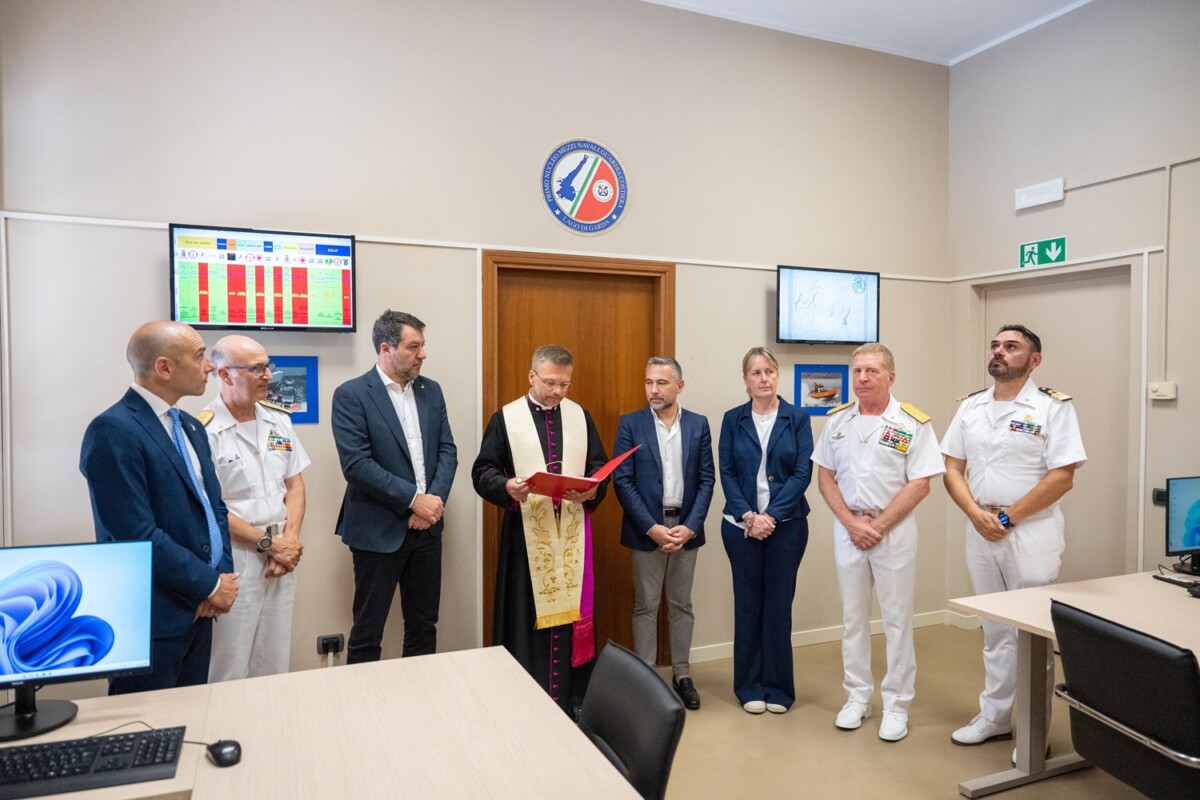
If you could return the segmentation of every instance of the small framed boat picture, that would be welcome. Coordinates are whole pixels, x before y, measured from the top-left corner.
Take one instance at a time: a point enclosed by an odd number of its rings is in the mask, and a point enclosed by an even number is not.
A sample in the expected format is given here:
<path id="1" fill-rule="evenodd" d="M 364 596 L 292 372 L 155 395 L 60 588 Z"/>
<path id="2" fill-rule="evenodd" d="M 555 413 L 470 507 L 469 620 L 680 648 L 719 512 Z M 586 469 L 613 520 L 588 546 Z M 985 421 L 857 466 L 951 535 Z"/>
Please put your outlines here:
<path id="1" fill-rule="evenodd" d="M 831 409 L 847 402 L 849 388 L 848 365 L 817 365 L 796 363 L 794 371 L 795 381 L 795 404 L 804 408 L 810 415 L 823 416 Z"/>

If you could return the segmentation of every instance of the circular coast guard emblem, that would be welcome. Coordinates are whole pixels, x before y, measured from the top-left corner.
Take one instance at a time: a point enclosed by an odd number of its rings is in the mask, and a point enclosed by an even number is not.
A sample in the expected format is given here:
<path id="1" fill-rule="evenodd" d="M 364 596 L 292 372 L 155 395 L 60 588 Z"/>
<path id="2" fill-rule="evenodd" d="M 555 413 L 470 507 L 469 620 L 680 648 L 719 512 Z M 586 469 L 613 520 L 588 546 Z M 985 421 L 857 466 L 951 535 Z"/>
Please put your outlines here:
<path id="1" fill-rule="evenodd" d="M 627 188 L 625 172 L 617 159 L 608 149 L 593 141 L 578 139 L 563 143 L 554 149 L 545 162 L 542 173 L 542 193 L 548 209 L 555 219 L 574 232 L 585 235 L 599 234 L 613 226 L 621 219 L 627 203 Z"/>

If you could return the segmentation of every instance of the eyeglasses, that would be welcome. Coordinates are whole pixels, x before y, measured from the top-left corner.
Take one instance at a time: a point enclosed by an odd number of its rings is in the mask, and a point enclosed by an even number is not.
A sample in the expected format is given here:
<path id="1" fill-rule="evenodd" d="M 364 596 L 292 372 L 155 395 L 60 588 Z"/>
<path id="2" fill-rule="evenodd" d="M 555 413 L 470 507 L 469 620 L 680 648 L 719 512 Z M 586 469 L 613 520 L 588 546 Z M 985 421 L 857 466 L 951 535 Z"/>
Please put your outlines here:
<path id="1" fill-rule="evenodd" d="M 561 388 L 563 391 L 567 391 L 570 387 L 572 385 L 570 381 L 563 382 L 547 380 L 541 377 L 537 372 L 532 373 L 550 390 L 555 390 Z"/>
<path id="2" fill-rule="evenodd" d="M 267 364 L 243 365 L 227 365 L 226 369 L 246 370 L 257 377 L 264 377 L 266 374 L 275 372 L 277 368 L 275 363 L 269 363 Z"/>

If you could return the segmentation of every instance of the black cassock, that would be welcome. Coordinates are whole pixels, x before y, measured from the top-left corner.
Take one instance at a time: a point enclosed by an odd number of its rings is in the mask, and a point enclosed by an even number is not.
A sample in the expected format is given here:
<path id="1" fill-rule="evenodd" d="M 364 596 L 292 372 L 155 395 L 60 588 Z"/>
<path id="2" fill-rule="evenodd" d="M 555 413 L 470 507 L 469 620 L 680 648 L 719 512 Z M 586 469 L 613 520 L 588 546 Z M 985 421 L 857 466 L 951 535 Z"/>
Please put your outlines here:
<path id="1" fill-rule="evenodd" d="M 593 662 L 572 668 L 573 626 L 569 624 L 540 629 L 535 628 L 536 614 L 521 512 L 505 489 L 506 481 L 516 476 L 503 413 L 501 409 L 492 416 L 483 434 L 479 454 L 471 470 L 474 489 L 483 499 L 504 509 L 499 546 L 494 605 L 493 644 L 503 645 L 564 710 L 570 711 L 582 701 Z M 545 411 L 527 400 L 546 462 L 558 462 L 563 458 L 561 408 Z M 584 474 L 592 474 L 609 460 L 592 417 L 584 410 L 588 441 Z M 590 515 L 603 499 L 607 488 L 607 479 L 599 487 L 595 498 L 583 506 Z M 547 472 L 560 473 L 561 464 L 551 463 Z"/>

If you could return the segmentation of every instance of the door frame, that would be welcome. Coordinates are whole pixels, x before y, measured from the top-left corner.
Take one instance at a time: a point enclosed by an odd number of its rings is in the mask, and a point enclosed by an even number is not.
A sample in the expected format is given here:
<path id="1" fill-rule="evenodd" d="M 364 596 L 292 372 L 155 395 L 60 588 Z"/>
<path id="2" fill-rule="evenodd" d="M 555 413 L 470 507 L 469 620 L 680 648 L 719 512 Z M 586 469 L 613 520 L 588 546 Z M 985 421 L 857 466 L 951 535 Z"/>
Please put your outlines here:
<path id="1" fill-rule="evenodd" d="M 653 280 L 655 312 L 654 333 L 655 353 L 675 353 L 675 263 L 658 261 L 534 252 L 483 250 L 481 254 L 481 310 L 482 408 L 481 425 L 485 426 L 493 413 L 501 407 L 506 398 L 500 398 L 497 365 L 499 355 L 498 304 L 501 273 L 506 270 L 582 273 L 644 277 Z M 499 535 L 498 514 L 485 505 L 481 531 L 482 578 L 481 597 L 483 640 L 485 646 L 491 643 L 491 634 Z M 659 616 L 659 662 L 669 650 L 666 629 L 665 603 Z"/>

